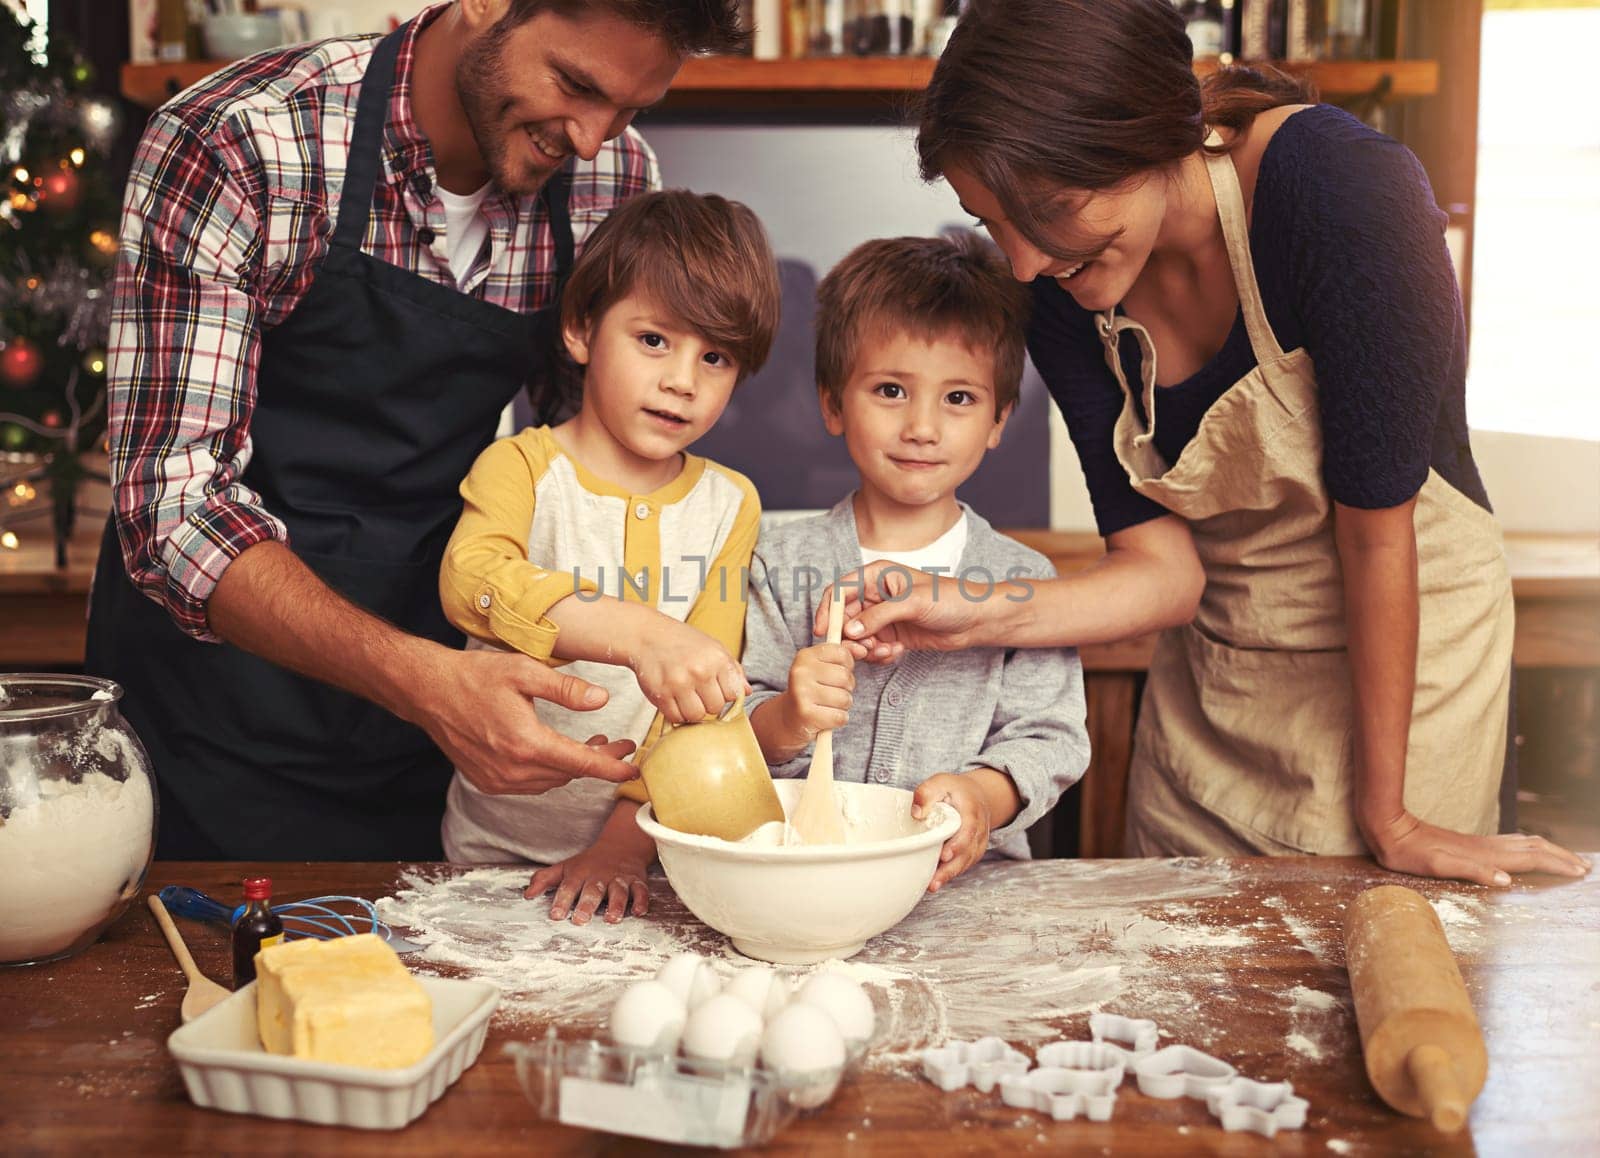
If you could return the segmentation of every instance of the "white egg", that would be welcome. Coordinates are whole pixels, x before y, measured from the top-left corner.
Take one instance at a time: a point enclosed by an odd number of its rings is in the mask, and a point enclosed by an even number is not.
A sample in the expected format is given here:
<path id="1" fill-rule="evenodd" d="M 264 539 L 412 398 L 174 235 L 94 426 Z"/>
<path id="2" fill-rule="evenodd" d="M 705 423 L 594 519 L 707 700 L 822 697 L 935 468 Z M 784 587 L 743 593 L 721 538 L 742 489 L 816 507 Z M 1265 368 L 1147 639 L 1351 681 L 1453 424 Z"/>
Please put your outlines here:
<path id="1" fill-rule="evenodd" d="M 833 1018 L 819 1006 L 795 1002 L 782 1009 L 766 1026 L 761 1039 L 761 1059 L 763 1067 L 775 1072 L 793 1103 L 801 1108 L 813 1108 L 826 1102 L 836 1089 L 847 1055 L 844 1038 Z"/>
<path id="2" fill-rule="evenodd" d="M 847 1043 L 853 1048 L 863 1045 L 872 1035 L 875 1024 L 875 1016 L 872 1002 L 861 985 L 853 979 L 843 974 L 834 972 L 818 972 L 810 976 L 801 986 L 794 1000 L 821 1008 L 832 1017 Z"/>
<path id="3" fill-rule="evenodd" d="M 740 971 L 728 985 L 725 992 L 742 1000 L 765 1019 L 770 1019 L 787 1004 L 791 996 L 791 986 L 787 979 L 775 973 L 772 969 L 762 966 L 757 966 Z"/>
<path id="4" fill-rule="evenodd" d="M 675 1052 L 687 1018 L 687 1011 L 683 1002 L 670 988 L 658 981 L 648 980 L 631 984 L 612 1007 L 609 1024 L 612 1039 L 618 1046 L 667 1053 Z"/>
<path id="5" fill-rule="evenodd" d="M 755 1060 L 762 1034 L 762 1021 L 759 1015 L 739 998 L 726 994 L 717 994 L 691 1011 L 684 1026 L 681 1043 L 685 1056 L 706 1061 L 727 1062 L 738 1065 L 749 1065 Z"/>
<path id="6" fill-rule="evenodd" d="M 677 955 L 663 965 L 655 978 L 674 991 L 690 1012 L 721 991 L 721 983 L 710 963 L 698 954 L 687 953 Z"/>

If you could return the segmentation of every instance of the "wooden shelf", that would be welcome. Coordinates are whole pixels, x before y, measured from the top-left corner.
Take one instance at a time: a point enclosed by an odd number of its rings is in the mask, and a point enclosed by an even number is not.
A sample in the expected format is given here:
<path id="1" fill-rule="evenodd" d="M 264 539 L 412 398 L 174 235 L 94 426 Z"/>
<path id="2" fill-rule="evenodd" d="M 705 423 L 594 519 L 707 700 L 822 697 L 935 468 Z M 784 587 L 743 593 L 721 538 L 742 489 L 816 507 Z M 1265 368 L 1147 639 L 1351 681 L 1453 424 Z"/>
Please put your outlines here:
<path id="1" fill-rule="evenodd" d="M 771 111 L 817 107 L 868 108 L 908 97 L 925 86 L 936 63 L 931 58 L 859 57 L 818 58 L 760 61 L 737 57 L 691 59 L 682 70 L 666 102 L 666 108 Z M 1433 60 L 1316 61 L 1281 65 L 1285 70 L 1311 75 L 1325 99 L 1372 93 L 1388 78 L 1387 100 L 1427 96 L 1437 92 L 1439 68 Z M 151 109 L 224 65 L 219 60 L 123 65 L 120 90 L 128 100 Z M 1217 68 L 1215 60 L 1196 61 L 1196 71 L 1203 75 Z"/>

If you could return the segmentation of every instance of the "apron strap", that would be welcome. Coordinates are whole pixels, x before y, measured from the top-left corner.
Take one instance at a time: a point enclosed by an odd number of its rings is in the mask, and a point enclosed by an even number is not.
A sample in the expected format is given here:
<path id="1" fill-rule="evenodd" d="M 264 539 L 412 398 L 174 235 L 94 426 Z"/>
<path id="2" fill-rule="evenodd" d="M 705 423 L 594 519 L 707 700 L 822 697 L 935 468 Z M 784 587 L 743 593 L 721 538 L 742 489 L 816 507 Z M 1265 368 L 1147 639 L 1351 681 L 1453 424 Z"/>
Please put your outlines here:
<path id="1" fill-rule="evenodd" d="M 547 182 L 543 190 L 555 254 L 555 278 L 552 305 L 559 307 L 562 290 L 574 262 L 575 247 L 570 218 L 569 198 L 572 181 L 573 160 L 569 159 Z"/>
<path id="2" fill-rule="evenodd" d="M 360 251 L 364 239 L 382 159 L 382 143 L 398 51 L 404 31 L 403 26 L 384 37 L 376 47 L 363 79 L 358 99 L 357 112 L 338 209 L 338 219 L 330 246 L 355 251 Z"/>
<path id="3" fill-rule="evenodd" d="M 1141 395 L 1145 422 L 1143 432 L 1135 435 L 1133 441 L 1134 447 L 1141 447 L 1154 439 L 1156 418 L 1156 350 L 1147 330 L 1131 317 L 1116 314 L 1114 308 L 1096 315 L 1097 328 L 1101 336 L 1107 364 L 1124 394 L 1125 406 L 1132 400 L 1133 390 L 1127 379 L 1120 355 L 1119 338 L 1124 331 L 1133 333 L 1140 347 Z"/>
<path id="4" fill-rule="evenodd" d="M 1231 157 L 1207 152 L 1204 156 L 1216 201 L 1246 328 L 1257 363 L 1263 364 L 1281 359 L 1285 355 L 1268 322 L 1254 270 L 1242 191 Z M 1220 138 L 1214 130 L 1207 138 L 1207 145 L 1220 144 Z"/>

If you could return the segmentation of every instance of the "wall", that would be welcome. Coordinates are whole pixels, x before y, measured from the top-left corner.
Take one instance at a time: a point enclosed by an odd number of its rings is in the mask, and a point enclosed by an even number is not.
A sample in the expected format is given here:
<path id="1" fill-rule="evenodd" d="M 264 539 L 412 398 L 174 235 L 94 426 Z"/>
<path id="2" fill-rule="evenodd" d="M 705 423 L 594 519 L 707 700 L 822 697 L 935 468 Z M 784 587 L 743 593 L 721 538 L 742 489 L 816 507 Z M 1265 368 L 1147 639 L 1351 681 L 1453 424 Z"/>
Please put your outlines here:
<path id="1" fill-rule="evenodd" d="M 723 421 L 695 449 L 752 476 L 768 509 L 814 509 L 831 505 L 854 485 L 854 472 L 841 444 L 826 434 L 817 410 L 812 358 L 811 305 L 817 280 L 855 245 L 878 236 L 931 235 L 972 224 L 946 186 L 924 184 L 917 175 L 910 130 L 894 127 L 859 125 L 736 125 L 656 121 L 640 124 L 660 159 L 665 185 L 720 193 L 747 203 L 764 220 L 780 263 L 784 284 L 784 321 L 768 367 L 740 387 Z M 996 525 L 1040 527 L 1053 523 L 1048 395 L 1030 365 L 1019 404 L 1001 444 L 959 494 Z"/>

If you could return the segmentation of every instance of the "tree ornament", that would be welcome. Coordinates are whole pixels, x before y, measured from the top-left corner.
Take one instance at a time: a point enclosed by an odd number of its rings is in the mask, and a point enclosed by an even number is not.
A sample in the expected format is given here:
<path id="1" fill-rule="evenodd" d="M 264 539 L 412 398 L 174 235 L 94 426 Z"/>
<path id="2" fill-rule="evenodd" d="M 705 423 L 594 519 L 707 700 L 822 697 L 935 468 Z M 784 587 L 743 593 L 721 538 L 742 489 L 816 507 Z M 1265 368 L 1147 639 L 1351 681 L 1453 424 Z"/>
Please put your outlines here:
<path id="1" fill-rule="evenodd" d="M 94 96 L 82 99 L 79 106 L 79 123 L 90 149 L 101 154 L 107 153 L 115 143 L 121 129 L 122 115 L 116 104 L 106 97 Z"/>
<path id="2" fill-rule="evenodd" d="M 59 168 L 44 175 L 39 193 L 39 202 L 49 212 L 56 214 L 71 212 L 80 200 L 81 188 L 78 176 L 71 168 Z"/>
<path id="3" fill-rule="evenodd" d="M 90 231 L 85 255 L 91 263 L 102 268 L 109 266 L 115 261 L 119 246 L 118 238 L 114 231 L 104 226 L 100 226 Z"/>
<path id="4" fill-rule="evenodd" d="M 11 339 L 0 352 L 0 382 L 17 389 L 30 387 L 43 370 L 44 361 L 42 353 L 36 345 L 24 336 L 18 336 Z"/>
<path id="5" fill-rule="evenodd" d="M 0 448 L 6 451 L 15 452 L 24 450 L 28 444 L 28 433 L 22 426 L 11 423 L 0 423 Z"/>
<path id="6" fill-rule="evenodd" d="M 41 421 L 44 426 L 51 429 L 57 429 L 61 427 L 63 423 L 63 418 L 60 412 L 56 410 L 50 410 L 43 413 L 41 417 Z"/>

